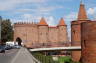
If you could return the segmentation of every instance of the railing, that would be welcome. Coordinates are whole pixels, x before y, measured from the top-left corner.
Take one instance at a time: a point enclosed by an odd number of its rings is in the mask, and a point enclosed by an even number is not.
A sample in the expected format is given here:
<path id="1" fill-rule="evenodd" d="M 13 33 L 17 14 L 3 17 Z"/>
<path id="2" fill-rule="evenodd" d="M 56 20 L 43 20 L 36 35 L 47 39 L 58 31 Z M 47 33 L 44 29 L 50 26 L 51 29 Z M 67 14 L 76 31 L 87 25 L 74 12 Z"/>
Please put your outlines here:
<path id="1" fill-rule="evenodd" d="M 81 46 L 73 46 L 69 47 L 58 47 L 46 48 L 39 48 L 29 49 L 29 50 L 34 52 L 39 51 L 63 51 L 61 50 L 66 51 L 80 51 L 81 50 Z"/>

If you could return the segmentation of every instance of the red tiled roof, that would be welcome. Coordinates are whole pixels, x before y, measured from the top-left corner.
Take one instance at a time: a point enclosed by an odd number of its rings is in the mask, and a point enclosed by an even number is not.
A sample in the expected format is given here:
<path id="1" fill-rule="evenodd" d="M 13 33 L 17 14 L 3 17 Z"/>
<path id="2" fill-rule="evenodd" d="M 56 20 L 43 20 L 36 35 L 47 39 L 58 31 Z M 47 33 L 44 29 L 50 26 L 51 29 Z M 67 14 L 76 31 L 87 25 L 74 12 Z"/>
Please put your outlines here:
<path id="1" fill-rule="evenodd" d="M 58 26 L 62 26 L 66 25 L 64 20 L 65 19 L 61 18 L 59 23 Z"/>
<path id="2" fill-rule="evenodd" d="M 41 19 L 38 25 L 48 25 L 45 20 L 46 19 L 42 18 Z"/>
<path id="3" fill-rule="evenodd" d="M 78 20 L 88 20 L 86 12 L 84 5 L 84 4 L 81 3 L 80 6 L 78 16 Z"/>

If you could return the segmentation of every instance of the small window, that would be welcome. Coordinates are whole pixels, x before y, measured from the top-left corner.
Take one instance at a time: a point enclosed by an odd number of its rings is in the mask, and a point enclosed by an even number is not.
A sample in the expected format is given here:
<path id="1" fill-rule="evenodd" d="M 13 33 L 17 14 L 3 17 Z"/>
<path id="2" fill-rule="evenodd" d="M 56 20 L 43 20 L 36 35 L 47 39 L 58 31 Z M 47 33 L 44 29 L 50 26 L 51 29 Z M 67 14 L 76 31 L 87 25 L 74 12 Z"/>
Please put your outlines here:
<path id="1" fill-rule="evenodd" d="M 73 33 L 75 34 L 76 31 L 74 29 Z"/>
<path id="2" fill-rule="evenodd" d="M 86 41 L 84 39 L 84 47 L 86 47 Z"/>

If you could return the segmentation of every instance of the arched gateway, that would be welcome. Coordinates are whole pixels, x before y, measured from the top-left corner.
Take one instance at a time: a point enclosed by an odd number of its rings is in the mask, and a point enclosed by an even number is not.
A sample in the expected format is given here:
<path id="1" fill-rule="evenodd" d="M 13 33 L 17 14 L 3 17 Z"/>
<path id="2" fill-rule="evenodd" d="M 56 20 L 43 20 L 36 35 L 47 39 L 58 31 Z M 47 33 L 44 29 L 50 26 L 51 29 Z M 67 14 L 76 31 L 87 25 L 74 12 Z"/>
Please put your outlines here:
<path id="1" fill-rule="evenodd" d="M 21 46 L 22 41 L 20 37 L 17 37 L 16 40 L 17 43 L 18 41 L 18 45 Z"/>

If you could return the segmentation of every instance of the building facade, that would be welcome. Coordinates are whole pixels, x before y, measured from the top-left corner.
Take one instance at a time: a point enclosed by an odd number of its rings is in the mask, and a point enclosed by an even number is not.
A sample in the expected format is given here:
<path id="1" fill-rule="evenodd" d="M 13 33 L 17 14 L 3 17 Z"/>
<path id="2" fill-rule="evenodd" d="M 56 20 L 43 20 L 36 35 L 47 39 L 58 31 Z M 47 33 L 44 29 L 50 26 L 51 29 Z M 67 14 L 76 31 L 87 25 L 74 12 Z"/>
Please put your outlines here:
<path id="1" fill-rule="evenodd" d="M 45 20 L 46 19 L 42 18 L 41 19 L 39 23 L 21 23 L 23 22 L 15 23 L 14 26 L 14 41 L 19 41 L 19 44 L 21 42 L 25 44 L 25 46 L 35 48 L 33 47 L 38 47 L 43 46 L 41 47 L 48 46 L 52 46 L 50 45 L 54 46 L 58 46 L 58 44 L 62 44 L 61 45 L 64 43 L 68 42 L 68 41 L 67 26 L 64 21 L 62 17 L 58 25 L 54 27 L 50 26 L 49 27 Z"/>

